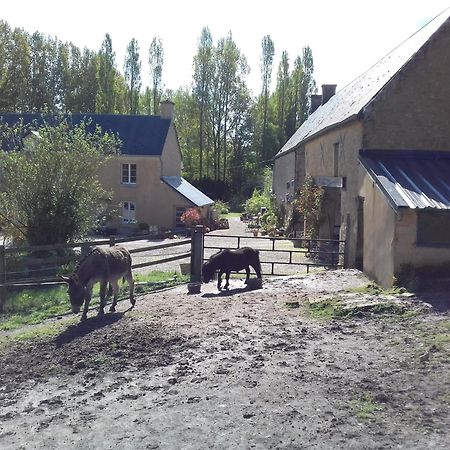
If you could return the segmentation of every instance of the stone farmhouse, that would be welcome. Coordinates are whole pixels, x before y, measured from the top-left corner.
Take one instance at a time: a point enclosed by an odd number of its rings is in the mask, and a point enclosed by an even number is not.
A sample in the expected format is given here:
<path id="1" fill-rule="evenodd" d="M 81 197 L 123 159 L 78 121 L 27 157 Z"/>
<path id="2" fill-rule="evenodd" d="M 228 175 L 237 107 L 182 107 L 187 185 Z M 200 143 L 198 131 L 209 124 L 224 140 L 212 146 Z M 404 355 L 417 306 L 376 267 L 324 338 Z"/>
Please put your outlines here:
<path id="1" fill-rule="evenodd" d="M 210 217 L 214 201 L 200 191 L 181 176 L 182 164 L 182 157 L 177 135 L 173 120 L 173 103 L 165 100 L 161 105 L 161 112 L 159 116 L 141 115 L 113 115 L 75 114 L 70 117 L 74 124 L 86 118 L 92 120 L 91 127 L 99 125 L 103 131 L 108 131 L 118 135 L 122 142 L 121 154 L 110 158 L 99 171 L 100 180 L 104 188 L 113 193 L 110 217 L 108 227 L 114 228 L 121 232 L 131 232 L 137 229 L 140 224 L 146 224 L 151 228 L 160 230 L 177 229 L 184 226 L 180 219 L 183 212 L 190 208 L 198 208 L 204 218 Z M 0 114 L 0 120 L 14 125 L 21 118 L 27 123 L 31 123 L 34 119 L 42 121 L 42 116 L 37 114 Z"/>
<path id="2" fill-rule="evenodd" d="M 275 157 L 273 187 L 278 205 L 288 212 L 292 210 L 293 197 L 307 175 L 312 176 L 317 184 L 325 188 L 325 196 L 319 238 L 339 238 L 346 241 L 344 266 L 359 268 L 380 284 L 390 287 L 403 272 L 429 268 L 442 268 L 450 263 L 450 158 L 450 111 L 450 17 L 447 9 L 352 82 L 336 93 L 336 85 L 322 85 L 322 94 L 311 97 L 311 114 Z"/>

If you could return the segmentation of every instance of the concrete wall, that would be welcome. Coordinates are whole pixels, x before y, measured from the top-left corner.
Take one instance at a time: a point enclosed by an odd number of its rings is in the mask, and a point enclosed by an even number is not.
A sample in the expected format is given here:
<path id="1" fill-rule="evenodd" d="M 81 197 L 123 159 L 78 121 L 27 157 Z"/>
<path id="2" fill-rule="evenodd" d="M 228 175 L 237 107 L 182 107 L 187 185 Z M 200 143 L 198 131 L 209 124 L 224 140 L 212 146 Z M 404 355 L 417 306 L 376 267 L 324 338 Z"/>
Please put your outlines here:
<path id="1" fill-rule="evenodd" d="M 181 172 L 182 161 L 182 157 L 180 149 L 176 132 L 172 121 L 170 126 L 164 147 L 162 152 L 161 159 L 162 164 L 161 169 L 161 176 L 180 176 Z"/>
<path id="2" fill-rule="evenodd" d="M 393 283 L 394 271 L 394 249 L 397 243 L 395 243 L 397 215 L 395 211 L 388 202 L 385 196 L 367 173 L 364 176 L 360 193 L 364 200 L 363 212 L 364 230 L 363 269 L 367 276 L 379 284 L 385 287 L 391 287 Z"/>
<path id="3" fill-rule="evenodd" d="M 305 145 L 305 161 L 306 173 L 314 177 L 319 176 L 335 176 L 335 164 L 334 160 L 335 150 L 335 144 L 339 143 L 338 166 L 337 176 L 345 178 L 346 187 L 341 189 L 340 202 L 341 220 L 340 239 L 347 240 L 347 247 L 346 264 L 350 267 L 354 267 L 356 256 L 357 226 L 357 211 L 360 182 L 360 174 L 362 170 L 358 161 L 358 153 L 362 146 L 363 125 L 360 121 L 356 120 L 309 141 Z"/>
<path id="4" fill-rule="evenodd" d="M 395 239 L 395 251 L 394 272 L 398 273 L 404 265 L 409 265 L 416 268 L 431 267 L 439 267 L 450 262 L 450 248 L 444 247 L 416 245 L 417 235 L 417 212 L 408 208 L 402 208 L 399 212 L 399 219 L 397 223 Z"/>
<path id="5" fill-rule="evenodd" d="M 430 41 L 416 59 L 409 62 L 404 68 L 387 86 L 378 96 L 365 115 L 364 148 L 450 150 L 450 49 L 450 23 L 445 28 L 439 33 L 438 38 Z"/>
<path id="6" fill-rule="evenodd" d="M 273 174 L 273 191 L 276 197 L 276 203 L 278 207 L 283 203 L 286 203 L 287 194 L 292 196 L 294 193 L 294 188 L 291 184 L 287 189 L 287 182 L 291 183 L 295 176 L 295 151 L 291 151 L 275 160 Z"/>

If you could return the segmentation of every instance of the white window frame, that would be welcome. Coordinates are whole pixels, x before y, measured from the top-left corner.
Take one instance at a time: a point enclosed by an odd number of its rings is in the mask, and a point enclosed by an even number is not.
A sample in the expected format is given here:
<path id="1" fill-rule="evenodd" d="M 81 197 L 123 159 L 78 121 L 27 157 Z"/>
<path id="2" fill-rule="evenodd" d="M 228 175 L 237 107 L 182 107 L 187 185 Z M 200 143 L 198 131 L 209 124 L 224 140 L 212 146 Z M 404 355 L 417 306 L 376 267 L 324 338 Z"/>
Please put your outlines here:
<path id="1" fill-rule="evenodd" d="M 121 176 L 121 180 L 122 184 L 129 185 L 133 185 L 137 184 L 137 164 L 135 163 L 123 163 L 122 166 Z M 132 166 L 134 166 L 134 181 L 130 181 L 132 180 Z M 126 176 L 125 173 L 125 167 L 126 169 Z"/>
<path id="2" fill-rule="evenodd" d="M 137 222 L 136 219 L 136 204 L 133 202 L 129 201 L 125 201 L 124 203 L 123 201 L 122 212 L 122 220 L 124 224 L 133 224 Z"/>

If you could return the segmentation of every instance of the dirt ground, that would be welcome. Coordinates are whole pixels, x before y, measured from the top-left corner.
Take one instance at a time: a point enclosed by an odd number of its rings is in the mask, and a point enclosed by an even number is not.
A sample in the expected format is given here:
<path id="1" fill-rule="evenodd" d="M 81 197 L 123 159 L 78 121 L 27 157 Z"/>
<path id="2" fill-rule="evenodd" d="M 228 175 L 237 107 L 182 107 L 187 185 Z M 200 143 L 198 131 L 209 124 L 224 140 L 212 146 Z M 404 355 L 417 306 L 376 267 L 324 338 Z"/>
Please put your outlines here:
<path id="1" fill-rule="evenodd" d="M 120 312 L 97 318 L 92 310 L 86 323 L 78 324 L 64 318 L 53 323 L 59 327 L 56 333 L 31 340 L 10 341 L 4 334 L 0 346 L 0 449 L 49 449 L 72 448 L 95 449 L 250 449 L 439 449 L 450 448 L 450 382 L 448 290 L 434 297 L 388 296 L 381 298 L 355 291 L 368 281 L 359 271 L 336 270 L 299 277 L 265 278 L 262 289 L 246 290 L 242 280 L 233 278 L 229 291 L 219 293 L 214 284 L 203 285 L 201 294 L 189 295 L 185 286 L 139 297 L 134 311 L 127 311 L 128 301 L 120 303 Z M 350 305 L 358 305 L 358 313 L 347 319 L 322 320 L 310 315 L 307 306 L 318 300 L 339 298 Z M 393 310 L 370 307 L 381 302 L 402 306 Z"/>

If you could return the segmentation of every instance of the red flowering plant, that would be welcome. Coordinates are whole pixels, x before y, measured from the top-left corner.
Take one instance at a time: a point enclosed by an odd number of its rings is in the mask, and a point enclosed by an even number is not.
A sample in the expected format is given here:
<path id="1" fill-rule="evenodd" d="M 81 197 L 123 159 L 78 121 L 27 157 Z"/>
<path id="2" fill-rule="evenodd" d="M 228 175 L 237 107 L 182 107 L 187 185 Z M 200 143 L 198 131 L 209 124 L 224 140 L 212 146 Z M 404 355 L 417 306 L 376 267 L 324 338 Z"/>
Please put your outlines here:
<path id="1" fill-rule="evenodd" d="M 192 208 L 187 210 L 182 214 L 182 215 L 180 219 L 185 225 L 186 227 L 191 228 L 201 223 L 202 218 L 200 212 L 197 208 Z"/>

